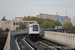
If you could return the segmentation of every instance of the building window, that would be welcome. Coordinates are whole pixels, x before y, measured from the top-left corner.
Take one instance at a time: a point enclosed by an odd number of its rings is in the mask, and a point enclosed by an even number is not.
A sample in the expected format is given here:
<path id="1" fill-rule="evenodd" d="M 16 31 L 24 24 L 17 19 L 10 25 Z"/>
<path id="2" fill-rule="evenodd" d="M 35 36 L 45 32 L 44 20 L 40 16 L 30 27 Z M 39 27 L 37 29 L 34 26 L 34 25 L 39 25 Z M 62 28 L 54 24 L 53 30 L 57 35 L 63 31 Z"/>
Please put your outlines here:
<path id="1" fill-rule="evenodd" d="M 63 24 L 64 20 L 63 16 L 61 19 L 61 24 Z"/>
<path id="2" fill-rule="evenodd" d="M 29 24 L 34 24 L 34 22 L 30 22 Z"/>
<path id="3" fill-rule="evenodd" d="M 8 25 L 10 25 L 10 22 L 8 22 Z"/>
<path id="4" fill-rule="evenodd" d="M 18 22 L 16 22 L 16 25 L 18 25 Z"/>
<path id="5" fill-rule="evenodd" d="M 28 23 L 28 22 L 24 22 L 24 23 L 27 27 Z"/>
<path id="6" fill-rule="evenodd" d="M 13 24 L 15 27 L 15 22 Z"/>
<path id="7" fill-rule="evenodd" d="M 19 25 L 23 24 L 23 22 L 19 22 Z"/>
<path id="8" fill-rule="evenodd" d="M 14 30 L 17 30 L 15 29 L 17 28 L 13 27 Z"/>
<path id="9" fill-rule="evenodd" d="M 18 27 L 16 27 L 16 30 L 18 30 Z"/>
<path id="10" fill-rule="evenodd" d="M 64 22 L 64 18 L 62 16 L 61 21 Z"/>
<path id="11" fill-rule="evenodd" d="M 7 25 L 7 22 L 5 22 L 5 25 Z"/>
<path id="12" fill-rule="evenodd" d="M 59 17 L 57 17 L 58 22 L 59 21 Z"/>

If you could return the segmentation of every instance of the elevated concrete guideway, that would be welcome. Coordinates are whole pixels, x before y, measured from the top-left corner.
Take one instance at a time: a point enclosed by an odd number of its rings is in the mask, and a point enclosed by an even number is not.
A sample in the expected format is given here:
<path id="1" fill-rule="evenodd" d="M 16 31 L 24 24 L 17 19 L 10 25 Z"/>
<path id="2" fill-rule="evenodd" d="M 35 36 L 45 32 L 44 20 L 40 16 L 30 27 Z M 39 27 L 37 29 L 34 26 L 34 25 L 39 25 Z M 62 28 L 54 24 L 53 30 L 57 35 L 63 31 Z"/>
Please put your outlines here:
<path id="1" fill-rule="evenodd" d="M 40 31 L 41 36 L 43 36 L 49 39 L 55 40 L 54 41 L 59 41 L 60 42 L 60 40 L 61 40 L 61 43 L 66 42 L 63 44 L 68 43 L 69 46 L 72 46 L 75 47 L 75 35 L 68 35 L 65 33 L 65 30 L 66 30 L 67 33 L 70 29 L 42 29 Z M 15 31 L 11 31 L 8 33 L 8 37 L 5 46 L 4 46 L 4 50 L 17 50 L 17 47 L 15 42 L 15 38 L 14 38 L 16 35 L 27 34 L 28 33 L 28 29 L 25 29 L 25 30 L 15 30 Z M 59 33 L 61 31 L 61 32 L 64 32 L 64 33 Z M 51 31 L 55 31 L 53 33 Z M 55 36 L 56 38 L 54 38 Z M 68 41 L 70 41 L 69 43 Z M 66 39 L 63 38 L 66 38 Z M 68 40 L 65 40 L 68 39 Z M 71 37 L 73 37 L 71 38 Z M 72 40 L 72 42 L 71 41 Z M 62 38 L 62 39 L 61 39 Z M 59 39 L 59 40 L 58 40 Z M 74 44 L 74 45 L 73 45 Z"/>
<path id="2" fill-rule="evenodd" d="M 46 31 L 44 31 L 44 38 L 52 41 L 66 46 L 73 48 L 75 48 L 75 34 L 62 33 L 58 32 Z"/>
<path id="3" fill-rule="evenodd" d="M 28 30 L 15 30 L 13 31 L 9 31 L 6 43 L 3 50 L 18 50 L 15 42 L 15 36 L 18 35 L 27 34 L 28 32 Z"/>

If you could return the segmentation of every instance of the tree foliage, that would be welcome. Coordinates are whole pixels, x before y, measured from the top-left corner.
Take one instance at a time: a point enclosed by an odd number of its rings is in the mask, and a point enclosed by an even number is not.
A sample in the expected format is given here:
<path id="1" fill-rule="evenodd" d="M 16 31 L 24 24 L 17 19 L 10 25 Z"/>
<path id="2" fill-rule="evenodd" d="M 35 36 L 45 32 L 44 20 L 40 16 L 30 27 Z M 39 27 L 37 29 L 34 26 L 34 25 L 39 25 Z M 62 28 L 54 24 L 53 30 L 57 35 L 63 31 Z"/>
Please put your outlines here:
<path id="1" fill-rule="evenodd" d="M 62 28 L 72 28 L 73 27 L 71 22 L 69 21 L 65 22 L 64 22 L 62 26 L 64 27 Z"/>
<path id="2" fill-rule="evenodd" d="M 73 32 L 75 35 L 75 27 L 73 27 Z"/>
<path id="3" fill-rule="evenodd" d="M 26 29 L 27 28 L 25 24 L 24 23 L 20 23 L 19 25 L 19 29 Z"/>
<path id="4" fill-rule="evenodd" d="M 45 21 L 41 26 L 42 29 L 48 29 L 56 27 L 55 26 L 55 24 L 53 22 Z"/>
<path id="5" fill-rule="evenodd" d="M 6 21 L 5 15 L 2 19 L 2 21 Z"/>
<path id="6" fill-rule="evenodd" d="M 60 22 L 56 20 L 55 23 L 56 26 L 61 26 L 61 23 Z"/>
<path id="7" fill-rule="evenodd" d="M 9 31 L 9 29 L 7 27 L 5 31 Z"/>
<path id="8" fill-rule="evenodd" d="M 59 21 L 55 21 L 51 19 L 46 18 L 48 19 L 46 19 L 37 17 L 31 16 L 33 17 L 29 16 L 26 16 L 28 17 L 24 16 L 23 20 L 26 21 L 38 21 L 38 25 L 39 24 L 41 29 L 46 29 L 51 28 L 55 28 L 55 26 L 61 26 L 61 23 Z"/>

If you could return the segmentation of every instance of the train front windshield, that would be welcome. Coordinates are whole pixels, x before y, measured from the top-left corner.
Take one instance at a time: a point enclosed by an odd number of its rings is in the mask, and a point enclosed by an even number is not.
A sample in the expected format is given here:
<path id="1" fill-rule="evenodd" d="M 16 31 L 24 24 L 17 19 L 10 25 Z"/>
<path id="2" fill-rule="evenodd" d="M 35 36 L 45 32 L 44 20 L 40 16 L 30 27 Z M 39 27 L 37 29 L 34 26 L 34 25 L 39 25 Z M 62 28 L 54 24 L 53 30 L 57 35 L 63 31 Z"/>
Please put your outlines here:
<path id="1" fill-rule="evenodd" d="M 33 31 L 38 31 L 38 25 L 33 25 Z"/>

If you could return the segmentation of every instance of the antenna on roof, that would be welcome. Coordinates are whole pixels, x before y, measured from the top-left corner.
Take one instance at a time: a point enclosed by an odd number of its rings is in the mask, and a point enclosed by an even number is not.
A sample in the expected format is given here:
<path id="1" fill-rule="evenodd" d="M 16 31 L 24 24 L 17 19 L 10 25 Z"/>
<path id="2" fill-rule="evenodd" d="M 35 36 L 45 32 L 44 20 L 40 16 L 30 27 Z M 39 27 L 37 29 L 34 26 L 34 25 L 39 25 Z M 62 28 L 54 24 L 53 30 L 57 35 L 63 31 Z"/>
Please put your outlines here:
<path id="1" fill-rule="evenodd" d="M 56 15 L 58 15 L 58 12 L 56 12 Z"/>
<path id="2" fill-rule="evenodd" d="M 20 18 L 20 14 L 19 12 L 19 16 Z"/>
<path id="3" fill-rule="evenodd" d="M 67 15 L 67 9 L 66 11 L 66 17 Z"/>

